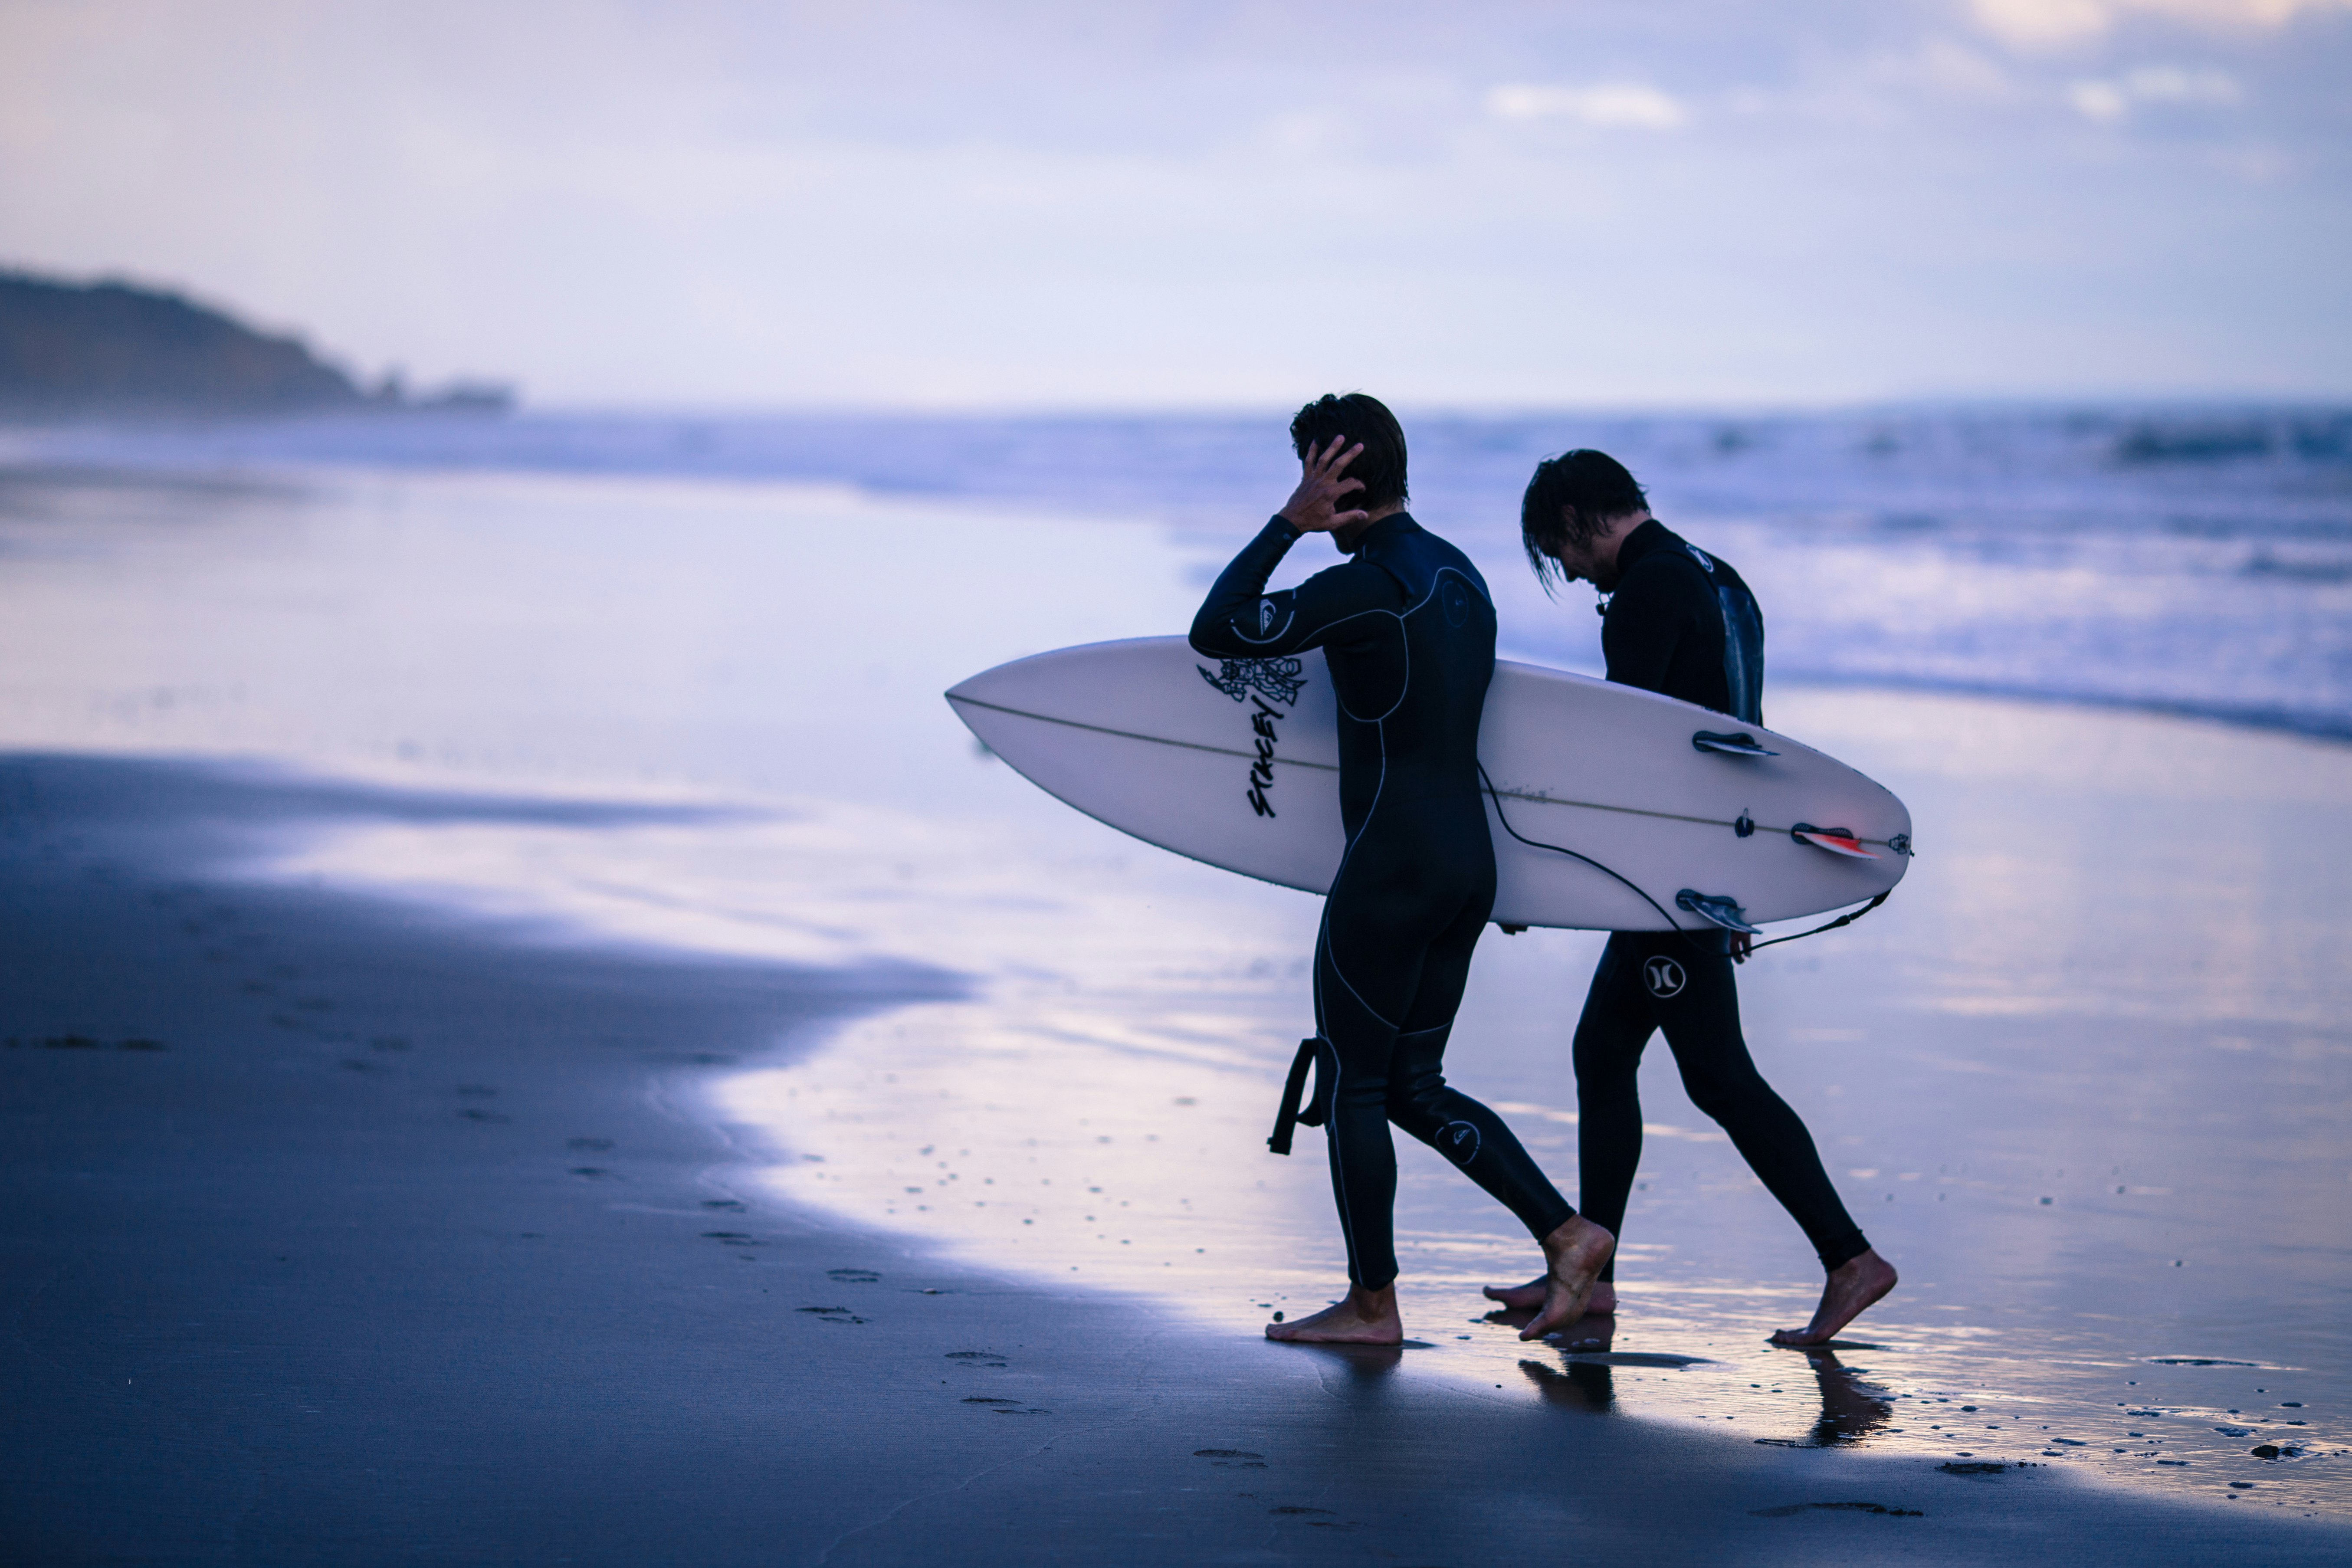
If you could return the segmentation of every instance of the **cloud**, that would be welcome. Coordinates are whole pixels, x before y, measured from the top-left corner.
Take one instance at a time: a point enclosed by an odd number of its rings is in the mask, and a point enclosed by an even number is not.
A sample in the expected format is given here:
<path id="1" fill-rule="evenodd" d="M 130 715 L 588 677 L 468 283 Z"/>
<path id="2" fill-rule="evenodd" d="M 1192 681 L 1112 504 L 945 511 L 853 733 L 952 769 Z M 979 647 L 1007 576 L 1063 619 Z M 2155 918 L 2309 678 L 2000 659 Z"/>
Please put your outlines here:
<path id="1" fill-rule="evenodd" d="M 1684 125 L 1689 117 L 1678 100 L 1653 87 L 1632 83 L 1612 83 L 1582 88 L 1536 84 L 1507 84 L 1495 87 L 1486 97 L 1487 110 L 1496 118 L 1518 122 L 1566 118 L 1592 127 L 1673 130 Z"/>
<path id="2" fill-rule="evenodd" d="M 2304 14 L 2352 11 L 2352 0 L 1971 0 L 1972 11 L 1980 26 L 2015 47 L 2032 47 L 2063 45 L 2101 36 L 2129 14 L 2153 15 L 2210 26 L 2279 28 Z"/>
<path id="3" fill-rule="evenodd" d="M 2221 71 L 2166 66 L 2136 68 L 2118 78 L 2077 80 L 2069 86 L 2069 100 L 2079 113 L 2094 121 L 2111 123 L 2123 120 L 2137 104 L 2223 106 L 2238 103 L 2243 95 L 2236 79 Z"/>

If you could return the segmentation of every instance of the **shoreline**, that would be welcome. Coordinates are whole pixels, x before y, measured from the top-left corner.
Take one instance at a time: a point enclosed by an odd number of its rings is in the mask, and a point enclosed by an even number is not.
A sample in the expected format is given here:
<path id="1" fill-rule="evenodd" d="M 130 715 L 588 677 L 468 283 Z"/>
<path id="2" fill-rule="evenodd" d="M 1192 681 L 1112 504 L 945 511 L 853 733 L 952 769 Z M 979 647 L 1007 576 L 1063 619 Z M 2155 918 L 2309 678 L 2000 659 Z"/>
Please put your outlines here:
<path id="1" fill-rule="evenodd" d="M 1605 1377 L 1527 1373 L 1550 1398 L 1531 1409 L 1414 1372 L 1412 1353 L 1302 1351 L 1203 1331 L 1135 1301 L 1005 1279 L 764 1194 L 751 1177 L 772 1152 L 766 1129 L 702 1125 L 679 1109 L 730 1058 L 776 1066 L 847 1017 L 960 993 L 954 975 L 900 965 L 858 973 L 648 952 L 457 921 L 328 885 L 257 885 L 222 876 L 223 847 L 286 826 L 287 793 L 203 765 L 22 753 L 0 758 L 0 876 L 6 879 L 0 1157 L 8 1299 L 0 1431 L 16 1462 L 0 1480 L 0 1536 L 18 1561 L 366 1562 L 434 1554 L 530 1562 L 1034 1562 L 1469 1561 L 1580 1545 L 1634 1561 L 1805 1561 L 1855 1549 L 1959 1563 L 2063 1543 L 2087 1562 L 2250 1548 L 2278 1563 L 2339 1559 L 2352 1531 L 2267 1510 L 2149 1499 L 2045 1468 L 1965 1476 L 1917 1458 L 1773 1447 L 1611 1414 Z M 352 792 L 309 809 L 354 817 L 436 807 L 431 798 Z"/>

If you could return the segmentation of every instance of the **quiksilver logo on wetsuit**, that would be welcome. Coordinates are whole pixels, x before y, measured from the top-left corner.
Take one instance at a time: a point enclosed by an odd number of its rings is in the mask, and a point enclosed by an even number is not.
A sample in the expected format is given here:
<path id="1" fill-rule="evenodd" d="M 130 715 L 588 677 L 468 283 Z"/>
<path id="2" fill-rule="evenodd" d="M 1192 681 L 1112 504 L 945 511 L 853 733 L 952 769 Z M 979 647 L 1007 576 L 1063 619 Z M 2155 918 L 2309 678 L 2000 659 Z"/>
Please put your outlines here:
<path id="1" fill-rule="evenodd" d="M 1468 590 L 1460 583 L 1449 580 L 1443 587 L 1441 600 L 1445 619 L 1450 626 L 1459 629 L 1467 623 L 1470 613 Z"/>
<path id="2" fill-rule="evenodd" d="M 1261 637 L 1265 636 L 1272 626 L 1277 613 L 1276 607 L 1271 598 L 1260 599 L 1257 608 L 1258 632 Z"/>

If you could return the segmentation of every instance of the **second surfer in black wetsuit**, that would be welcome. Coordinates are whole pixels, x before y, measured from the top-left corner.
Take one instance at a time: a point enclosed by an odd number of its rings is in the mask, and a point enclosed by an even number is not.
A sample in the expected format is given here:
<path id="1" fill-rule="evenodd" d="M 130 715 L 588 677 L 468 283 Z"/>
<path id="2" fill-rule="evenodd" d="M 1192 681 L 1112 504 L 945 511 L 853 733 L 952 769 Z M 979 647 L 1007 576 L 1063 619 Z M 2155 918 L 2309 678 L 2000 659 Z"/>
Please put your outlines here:
<path id="1" fill-rule="evenodd" d="M 1821 1345 L 1896 1284 L 1895 1269 L 1873 1249 L 1839 1199 L 1803 1122 L 1758 1073 L 1741 1035 L 1733 963 L 1746 955 L 1750 938 L 1726 931 L 1614 932 L 1597 968 L 1575 1035 L 1581 1201 L 1600 1225 L 1621 1231 L 1643 1142 L 1636 1070 L 1650 1036 L 1663 1028 L 1692 1102 L 1724 1127 L 1754 1172 L 1804 1230 L 1828 1274 L 1820 1306 L 1807 1328 L 1774 1333 L 1775 1344 Z M 1580 449 L 1540 464 L 1523 500 L 1523 542 L 1539 578 L 1589 579 L 1608 599 L 1601 636 L 1609 679 L 1654 690 L 1761 726 L 1762 620 L 1752 595 L 1728 564 L 1692 545 L 1651 517 L 1645 494 L 1628 470 L 1603 453 Z M 1506 1305 L 1531 1306 L 1544 1296 L 1543 1281 L 1485 1293 Z M 1596 1286 L 1589 1310 L 1603 1315 L 1615 1310 L 1613 1258 Z"/>
<path id="2" fill-rule="evenodd" d="M 1396 1169 L 1390 1122 L 1429 1144 L 1514 1212 L 1544 1249 L 1548 1273 L 1533 1290 L 1541 1310 L 1521 1336 L 1531 1340 L 1576 1321 L 1614 1242 L 1609 1232 L 1577 1215 L 1494 1111 L 1445 1085 L 1441 1061 L 1477 939 L 1491 912 L 1496 874 L 1475 759 L 1479 722 L 1494 662 L 1496 619 L 1485 581 L 1459 551 L 1420 528 L 1406 511 L 1405 443 L 1392 415 L 1373 398 L 1325 396 L 1299 412 L 1290 431 L 1304 470 L 1297 491 L 1213 586 L 1190 632 L 1195 650 L 1225 660 L 1261 660 L 1322 647 L 1339 705 L 1339 794 L 1347 846 L 1326 905 L 1315 958 L 1316 1039 L 1309 1043 L 1351 1284 L 1347 1297 L 1322 1313 L 1265 1329 L 1277 1341 L 1395 1344 L 1402 1340 L 1391 1226 Z M 1266 593 L 1267 577 L 1304 532 L 1327 531 L 1352 559 L 1285 592 Z M 1276 1142 L 1286 1152 L 1290 1105 Z"/>

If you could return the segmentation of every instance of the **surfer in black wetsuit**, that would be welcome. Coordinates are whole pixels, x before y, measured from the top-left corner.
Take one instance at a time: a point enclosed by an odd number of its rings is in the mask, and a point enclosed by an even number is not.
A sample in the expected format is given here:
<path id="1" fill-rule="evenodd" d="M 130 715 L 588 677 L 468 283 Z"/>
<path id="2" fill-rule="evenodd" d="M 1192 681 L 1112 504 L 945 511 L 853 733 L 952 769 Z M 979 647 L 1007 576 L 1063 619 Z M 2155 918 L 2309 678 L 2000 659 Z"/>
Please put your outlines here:
<path id="1" fill-rule="evenodd" d="M 1485 582 L 1463 553 L 1421 528 L 1408 513 L 1404 438 L 1391 414 L 1375 399 L 1327 396 L 1300 411 L 1290 430 L 1304 472 L 1295 494 L 1218 578 L 1193 623 L 1190 642 L 1201 654 L 1229 661 L 1267 659 L 1322 647 L 1338 701 L 1340 796 L 1347 847 L 1328 899 L 1315 957 L 1316 1038 L 1301 1048 L 1317 1074 L 1315 1099 L 1300 1121 L 1325 1122 L 1332 1184 L 1349 1259 L 1349 1294 L 1323 1313 L 1265 1328 L 1274 1340 L 1395 1344 L 1401 1341 L 1391 1215 L 1397 1173 L 1390 1121 L 1435 1149 L 1511 1210 L 1543 1247 L 1548 1272 L 1531 1291 L 1541 1310 L 1521 1337 L 1532 1339 L 1575 1321 L 1614 1244 L 1609 1232 L 1577 1215 L 1495 1112 L 1445 1085 L 1441 1062 L 1477 940 L 1492 909 L 1496 873 L 1476 766 L 1476 738 L 1494 660 L 1496 618 Z M 1326 531 L 1351 559 L 1288 591 L 1265 592 L 1270 574 L 1304 533 Z M 1296 1098 L 1288 1098 L 1273 1144 L 1286 1153 Z"/>
<path id="2" fill-rule="evenodd" d="M 1828 1274 L 1820 1306 L 1807 1328 L 1776 1332 L 1773 1342 L 1796 1346 L 1822 1344 L 1896 1284 L 1896 1271 L 1871 1247 L 1837 1195 L 1804 1124 L 1757 1072 L 1741 1034 L 1733 963 L 1745 958 L 1750 938 L 1729 931 L 1614 932 L 1598 965 L 1573 1040 L 1578 1089 L 1580 1194 L 1589 1217 L 1619 1234 L 1643 1144 L 1636 1071 L 1650 1036 L 1663 1028 L 1692 1102 L 1723 1126 L 1750 1167 L 1806 1233 Z M 1601 637 L 1609 679 L 1683 700 L 1759 726 L 1763 655 L 1761 611 L 1738 574 L 1651 518 L 1645 493 L 1623 467 L 1600 451 L 1577 450 L 1540 464 L 1523 498 L 1522 541 L 1540 581 L 1589 579 L 1607 598 Z M 1485 1292 L 1506 1305 L 1529 1306 L 1543 1299 L 1542 1282 Z M 1606 1314 L 1615 1310 L 1613 1260 L 1602 1272 L 1588 1310 Z"/>

